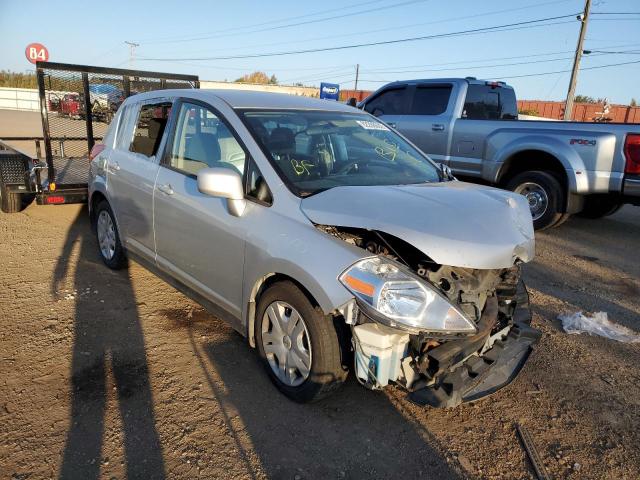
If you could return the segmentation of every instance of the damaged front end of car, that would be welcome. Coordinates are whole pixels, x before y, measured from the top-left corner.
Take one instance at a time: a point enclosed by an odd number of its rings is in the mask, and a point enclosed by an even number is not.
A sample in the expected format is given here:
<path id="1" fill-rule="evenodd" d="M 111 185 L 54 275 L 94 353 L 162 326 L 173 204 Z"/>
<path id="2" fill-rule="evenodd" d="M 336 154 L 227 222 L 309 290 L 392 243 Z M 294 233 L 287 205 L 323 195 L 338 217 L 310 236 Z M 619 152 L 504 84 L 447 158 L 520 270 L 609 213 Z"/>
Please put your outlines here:
<path id="1" fill-rule="evenodd" d="M 520 277 L 520 260 L 516 257 L 512 266 L 504 268 L 482 269 L 441 265 L 405 241 L 382 231 L 315 224 L 320 230 L 370 253 L 343 272 L 339 279 L 355 298 L 340 309 L 340 313 L 351 328 L 356 377 L 368 388 L 378 389 L 394 383 L 403 387 L 409 392 L 408 398 L 414 403 L 436 407 L 451 407 L 489 395 L 511 382 L 517 376 L 541 333 L 530 326 L 531 318 L 527 289 Z"/>

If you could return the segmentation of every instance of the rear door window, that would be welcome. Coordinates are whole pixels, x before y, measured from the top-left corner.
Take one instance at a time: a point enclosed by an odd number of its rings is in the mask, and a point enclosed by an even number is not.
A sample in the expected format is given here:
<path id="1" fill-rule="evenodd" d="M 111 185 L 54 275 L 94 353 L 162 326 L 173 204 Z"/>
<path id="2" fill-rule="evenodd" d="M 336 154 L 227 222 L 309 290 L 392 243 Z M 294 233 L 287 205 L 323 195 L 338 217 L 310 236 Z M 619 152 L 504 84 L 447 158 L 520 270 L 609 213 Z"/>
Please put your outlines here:
<path id="1" fill-rule="evenodd" d="M 408 90 L 405 86 L 384 91 L 366 104 L 364 110 L 376 116 L 385 115 L 399 115 L 407 113 L 407 96 Z"/>
<path id="2" fill-rule="evenodd" d="M 411 115 L 439 115 L 444 113 L 447 109 L 452 89 L 452 85 L 434 85 L 432 86 L 418 86 L 415 91 L 412 101 L 410 112 Z"/>
<path id="3" fill-rule="evenodd" d="M 507 88 L 493 87 L 489 85 L 483 85 L 471 84 L 468 89 L 462 117 L 469 119 L 492 120 L 506 120 L 517 119 L 517 105 L 514 90 Z"/>
<path id="4" fill-rule="evenodd" d="M 149 157 L 156 155 L 165 130 L 171 109 L 171 102 L 161 102 L 157 103 L 145 104 L 140 107 L 135 127 L 133 138 L 129 148 L 130 151 Z"/>

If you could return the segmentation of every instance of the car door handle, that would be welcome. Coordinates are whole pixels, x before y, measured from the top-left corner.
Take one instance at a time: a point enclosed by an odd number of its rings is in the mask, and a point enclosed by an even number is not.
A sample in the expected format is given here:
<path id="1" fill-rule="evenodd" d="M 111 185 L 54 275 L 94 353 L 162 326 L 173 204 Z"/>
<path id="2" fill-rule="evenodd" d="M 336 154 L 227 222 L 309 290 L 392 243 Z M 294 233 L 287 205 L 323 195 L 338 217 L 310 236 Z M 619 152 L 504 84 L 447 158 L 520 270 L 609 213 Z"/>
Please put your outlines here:
<path id="1" fill-rule="evenodd" d="M 397 126 L 398 125 L 394 122 L 387 122 L 387 123 L 390 127 L 395 129 Z"/>
<path id="2" fill-rule="evenodd" d="M 166 184 L 164 185 L 160 185 L 156 188 L 158 188 L 158 190 L 167 195 L 172 195 L 174 194 L 174 190 L 173 190 L 171 185 L 170 184 Z"/>
<path id="3" fill-rule="evenodd" d="M 435 131 L 444 131 L 445 127 L 443 124 L 432 124 L 432 130 Z"/>

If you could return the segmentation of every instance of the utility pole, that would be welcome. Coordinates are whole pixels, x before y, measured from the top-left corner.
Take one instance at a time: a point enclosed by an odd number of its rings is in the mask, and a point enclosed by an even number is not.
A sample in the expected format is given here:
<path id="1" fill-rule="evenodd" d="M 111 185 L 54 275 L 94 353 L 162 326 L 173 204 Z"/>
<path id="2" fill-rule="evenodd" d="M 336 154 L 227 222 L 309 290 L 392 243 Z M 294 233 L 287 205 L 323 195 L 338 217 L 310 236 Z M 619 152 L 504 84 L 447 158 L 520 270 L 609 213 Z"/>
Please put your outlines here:
<path id="1" fill-rule="evenodd" d="M 583 48 L 591 6 L 591 0 L 586 0 L 585 3 L 584 12 L 577 17 L 581 21 L 581 25 L 578 42 L 576 49 L 572 71 L 565 105 L 564 120 L 571 120 L 574 102 L 575 92 L 580 63 L 583 52 Z"/>
<path id="2" fill-rule="evenodd" d="M 355 81 L 354 90 L 356 91 L 358 90 L 358 86 L 359 70 L 359 64 L 356 65 L 356 70 Z"/>
<path id="3" fill-rule="evenodd" d="M 140 44 L 133 42 L 127 41 L 123 42 L 128 45 L 129 45 L 130 49 L 129 68 L 133 69 L 134 62 L 135 58 L 135 48 L 139 46 L 140 46 Z"/>

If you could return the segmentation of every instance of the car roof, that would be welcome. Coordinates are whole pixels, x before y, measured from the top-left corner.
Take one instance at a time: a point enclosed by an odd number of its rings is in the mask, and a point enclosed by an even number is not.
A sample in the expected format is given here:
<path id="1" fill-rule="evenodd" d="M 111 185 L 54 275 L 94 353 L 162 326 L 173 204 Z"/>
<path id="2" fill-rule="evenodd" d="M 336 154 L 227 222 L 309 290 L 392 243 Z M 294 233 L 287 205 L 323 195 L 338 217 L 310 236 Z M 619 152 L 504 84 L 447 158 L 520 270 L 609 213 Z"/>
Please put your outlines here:
<path id="1" fill-rule="evenodd" d="M 204 102 L 208 100 L 219 99 L 225 102 L 231 107 L 235 109 L 300 109 L 334 111 L 362 114 L 363 112 L 338 101 L 324 100 L 302 96 L 280 93 L 231 89 L 168 89 L 166 90 L 158 90 L 137 94 L 128 98 L 128 103 L 160 97 L 179 97 L 196 99 Z"/>

